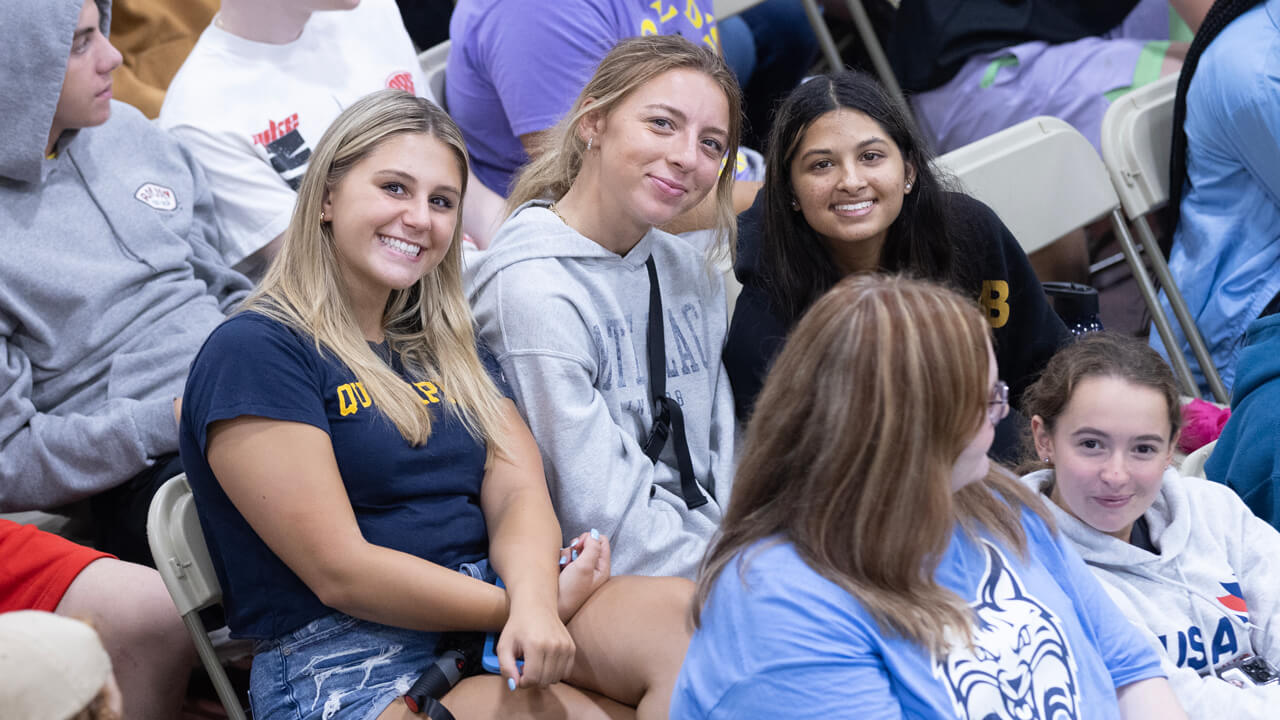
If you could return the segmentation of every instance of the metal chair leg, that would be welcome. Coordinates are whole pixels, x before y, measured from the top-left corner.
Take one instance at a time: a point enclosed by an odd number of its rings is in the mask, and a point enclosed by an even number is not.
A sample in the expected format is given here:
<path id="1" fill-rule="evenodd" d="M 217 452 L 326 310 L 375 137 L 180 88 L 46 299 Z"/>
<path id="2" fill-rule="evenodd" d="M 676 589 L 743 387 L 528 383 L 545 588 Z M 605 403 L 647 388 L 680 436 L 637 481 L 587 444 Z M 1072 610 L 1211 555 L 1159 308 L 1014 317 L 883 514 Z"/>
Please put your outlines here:
<path id="1" fill-rule="evenodd" d="M 1167 263 L 1159 249 L 1158 244 L 1150 225 L 1144 216 L 1134 222 L 1142 246 L 1151 250 L 1146 253 L 1157 278 L 1165 292 L 1175 316 L 1179 323 L 1213 395 L 1219 403 L 1228 404 L 1230 398 L 1206 344 L 1172 276 Z M 1169 347 L 1171 354 L 1174 348 Z"/>
<path id="2" fill-rule="evenodd" d="M 912 116 L 911 109 L 898 83 L 883 49 L 875 33 L 873 26 L 861 0 L 846 0 L 849 9 L 862 41 L 869 55 L 876 72 L 887 91 L 897 100 L 908 117 Z"/>
<path id="3" fill-rule="evenodd" d="M 801 0 L 811 26 L 814 31 L 825 59 L 833 72 L 842 70 L 844 65 L 831 33 L 815 0 Z"/>
<path id="4" fill-rule="evenodd" d="M 1130 267 L 1140 292 L 1152 314 L 1154 324 L 1165 346 L 1168 350 L 1169 360 L 1176 377 L 1183 388 L 1183 392 L 1192 397 L 1200 397 L 1200 392 L 1188 364 L 1173 336 L 1172 326 L 1160 307 L 1154 286 L 1139 253 L 1121 210 L 1117 208 L 1112 211 L 1110 219 L 1121 249 Z"/>

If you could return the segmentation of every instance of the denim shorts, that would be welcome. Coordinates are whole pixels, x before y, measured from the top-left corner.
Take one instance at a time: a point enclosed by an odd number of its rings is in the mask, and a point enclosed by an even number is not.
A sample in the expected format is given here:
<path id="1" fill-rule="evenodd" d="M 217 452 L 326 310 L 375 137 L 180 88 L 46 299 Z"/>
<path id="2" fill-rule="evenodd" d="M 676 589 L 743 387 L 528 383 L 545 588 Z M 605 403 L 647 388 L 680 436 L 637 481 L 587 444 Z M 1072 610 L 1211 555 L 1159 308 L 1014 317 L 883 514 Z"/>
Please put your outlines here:
<path id="1" fill-rule="evenodd" d="M 387 626 L 334 612 L 273 640 L 263 641 L 256 646 L 250 678 L 250 704 L 254 720 L 375 720 L 398 696 L 403 695 L 435 659 L 440 634 Z M 476 563 L 464 563 L 458 571 L 492 583 L 496 579 L 485 558 Z"/>

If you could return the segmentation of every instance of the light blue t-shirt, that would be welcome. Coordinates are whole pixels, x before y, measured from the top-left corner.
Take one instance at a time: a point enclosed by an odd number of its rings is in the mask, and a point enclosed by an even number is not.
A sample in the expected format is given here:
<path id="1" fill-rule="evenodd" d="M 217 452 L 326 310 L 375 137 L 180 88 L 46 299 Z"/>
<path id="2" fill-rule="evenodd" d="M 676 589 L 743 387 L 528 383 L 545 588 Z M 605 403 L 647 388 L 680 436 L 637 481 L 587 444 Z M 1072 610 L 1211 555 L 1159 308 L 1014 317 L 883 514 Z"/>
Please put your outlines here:
<path id="1" fill-rule="evenodd" d="M 1204 52 L 1188 90 L 1186 102 L 1187 173 L 1169 266 L 1228 389 L 1232 388 L 1245 331 L 1280 289 L 1280 0 L 1268 0 L 1232 21 Z M 1206 383 L 1179 325 L 1174 324 L 1174 335 L 1205 393 Z M 1157 333 L 1151 334 L 1151 345 L 1168 358 L 1168 353 Z M 1172 316 L 1170 306 L 1162 291 L 1160 300 L 1165 313 Z"/>
<path id="2" fill-rule="evenodd" d="M 693 42 L 719 49 L 719 38 L 710 0 L 557 0 L 550 2 L 523 0 L 460 0 L 450 19 L 451 45 L 446 74 L 446 108 L 463 131 L 477 177 L 492 190 L 506 196 L 513 173 L 528 160 L 518 136 L 552 128 L 570 108 L 604 56 L 622 39 L 641 35 L 678 34 Z"/>
<path id="3" fill-rule="evenodd" d="M 789 543 L 759 544 L 744 553 L 749 559 L 744 585 L 741 553 L 717 579 L 676 684 L 670 716 L 673 720 L 762 717 L 815 718 L 855 717 L 861 720 L 916 718 L 959 718 L 963 720 L 1012 720 L 1024 718 L 1119 720 L 1115 688 L 1163 674 L 1157 655 L 1142 634 L 1118 611 L 1082 560 L 1035 515 L 1026 511 L 1022 521 L 1028 535 L 1028 560 L 990 538 L 974 540 L 957 529 L 937 571 L 936 580 L 968 601 L 975 611 L 975 652 L 959 641 L 945 658 L 935 658 L 916 643 L 882 633 L 870 615 L 852 595 L 812 570 Z"/>

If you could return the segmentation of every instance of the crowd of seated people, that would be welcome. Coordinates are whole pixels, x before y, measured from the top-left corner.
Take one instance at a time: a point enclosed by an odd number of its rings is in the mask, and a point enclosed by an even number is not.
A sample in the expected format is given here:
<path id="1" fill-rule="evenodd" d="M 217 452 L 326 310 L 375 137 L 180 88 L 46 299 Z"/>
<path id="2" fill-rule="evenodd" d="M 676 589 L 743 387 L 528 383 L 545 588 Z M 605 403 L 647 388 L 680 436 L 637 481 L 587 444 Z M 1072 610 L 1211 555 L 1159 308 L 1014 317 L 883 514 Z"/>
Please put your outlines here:
<path id="1" fill-rule="evenodd" d="M 22 667 L 43 635 L 55 651 L 0 679 L 0 703 L 33 717 L 176 718 L 197 656 L 147 547 L 147 509 L 161 484 L 186 473 L 233 636 L 253 642 L 247 698 L 254 718 L 695 718 L 868 716 L 1177 718 L 1268 717 L 1280 681 L 1274 551 L 1280 550 L 1274 352 L 1279 273 L 1270 267 L 1277 191 L 1280 0 L 965 7 L 902 0 L 889 48 L 925 129 L 867 73 L 811 71 L 812 39 L 760 39 L 803 18 L 799 1 L 767 0 L 743 26 L 758 37 L 744 61 L 706 2 L 463 0 L 453 12 L 445 98 L 432 97 L 400 13 L 390 0 L 223 0 L 168 87 L 156 122 L 111 96 L 121 56 L 111 43 L 111 0 L 16 0 L 0 27 L 9 95 L 25 99 L 0 110 L 0 232 L 7 239 L 0 294 L 0 512 L 84 513 L 89 536 L 73 540 L 0 517 L 0 640 L 0 667 Z M 1174 470 L 1181 400 L 1157 345 L 1105 333 L 1074 339 L 1052 309 L 1024 251 L 995 213 L 934 167 L 935 134 L 974 139 L 995 131 L 1012 105 L 987 90 L 1029 98 L 1057 80 L 1065 118 L 1095 140 L 1102 113 L 1122 90 L 1180 66 L 1172 168 L 1172 262 L 1234 395 L 1232 416 L 1201 480 Z M 464 659 L 422 711 L 410 687 L 457 654 Z M 741 296 L 730 304 L 716 252 L 731 251 Z M 1179 14 L 1197 34 L 1185 49 L 1162 42 Z M 951 29 L 922 47 L 906 41 L 925 26 Z M 765 151 L 745 162 L 738 148 L 751 134 Z M 991 45 L 996 19 L 1019 29 Z M 1023 460 L 1021 479 L 1001 465 Z"/>

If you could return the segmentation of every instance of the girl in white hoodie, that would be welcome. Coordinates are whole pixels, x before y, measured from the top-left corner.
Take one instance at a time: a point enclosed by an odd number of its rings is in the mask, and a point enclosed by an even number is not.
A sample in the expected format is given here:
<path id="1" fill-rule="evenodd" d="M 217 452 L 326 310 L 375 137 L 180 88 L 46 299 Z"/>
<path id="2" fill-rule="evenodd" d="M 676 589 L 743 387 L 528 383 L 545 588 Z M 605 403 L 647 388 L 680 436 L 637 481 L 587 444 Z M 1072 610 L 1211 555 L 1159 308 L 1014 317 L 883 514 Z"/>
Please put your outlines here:
<path id="1" fill-rule="evenodd" d="M 1062 533 L 1073 543 L 1132 621 L 1150 631 L 1152 641 L 1161 649 L 1171 684 L 1191 718 L 1270 718 L 1280 706 L 1280 683 L 1255 686 L 1228 665 L 1252 654 L 1274 665 L 1280 662 L 1280 532 L 1256 517 L 1228 487 L 1182 475 L 1169 465 L 1180 423 L 1179 400 L 1172 374 L 1161 358 L 1147 345 L 1127 337 L 1102 333 L 1085 337 L 1057 354 L 1024 396 L 1038 470 L 1023 477 L 1026 483 L 1049 498 Z"/>

